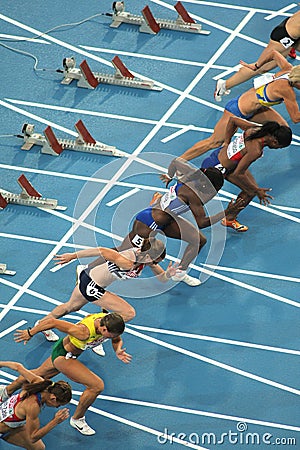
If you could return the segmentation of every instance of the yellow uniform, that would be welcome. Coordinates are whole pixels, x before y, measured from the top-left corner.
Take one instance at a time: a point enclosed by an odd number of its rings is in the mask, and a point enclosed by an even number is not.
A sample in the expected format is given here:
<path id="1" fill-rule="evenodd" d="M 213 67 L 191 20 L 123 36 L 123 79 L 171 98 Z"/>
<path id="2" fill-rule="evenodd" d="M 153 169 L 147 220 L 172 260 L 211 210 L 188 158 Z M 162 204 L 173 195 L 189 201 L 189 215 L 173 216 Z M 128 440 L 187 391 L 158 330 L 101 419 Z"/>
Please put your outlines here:
<path id="1" fill-rule="evenodd" d="M 283 103 L 283 98 L 281 98 L 274 100 L 269 99 L 266 92 L 267 86 L 271 83 L 279 79 L 286 79 L 288 82 L 288 73 L 286 73 L 264 84 L 256 89 L 256 96 L 260 104 L 267 107 L 273 106 L 279 104 Z"/>
<path id="2" fill-rule="evenodd" d="M 79 340 L 73 336 L 69 335 L 69 339 L 72 344 L 77 348 L 83 350 L 94 347 L 108 339 L 104 338 L 101 334 L 97 334 L 95 328 L 94 321 L 107 315 L 106 313 L 98 313 L 96 314 L 92 314 L 87 316 L 78 323 L 84 325 L 88 328 L 90 333 L 88 338 L 85 340 Z"/>

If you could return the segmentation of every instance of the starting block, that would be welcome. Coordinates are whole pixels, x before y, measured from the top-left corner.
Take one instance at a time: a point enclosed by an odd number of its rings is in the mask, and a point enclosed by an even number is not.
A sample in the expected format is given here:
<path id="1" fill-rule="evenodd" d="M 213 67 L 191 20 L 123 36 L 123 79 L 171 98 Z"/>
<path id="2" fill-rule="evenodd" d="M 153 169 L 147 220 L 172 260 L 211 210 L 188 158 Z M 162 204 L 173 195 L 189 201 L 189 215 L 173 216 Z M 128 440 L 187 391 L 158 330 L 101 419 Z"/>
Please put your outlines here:
<path id="1" fill-rule="evenodd" d="M 174 7 L 178 14 L 178 16 L 176 20 L 154 18 L 154 17 L 149 7 L 147 5 L 142 11 L 142 15 L 140 16 L 125 11 L 125 6 L 123 1 L 113 2 L 113 11 L 111 27 L 115 28 L 119 27 L 122 23 L 126 23 L 140 26 L 139 31 L 151 34 L 157 34 L 161 29 L 165 29 L 192 33 L 209 35 L 211 33 L 202 29 L 202 25 L 193 20 L 181 2 L 179 0 Z"/>
<path id="2" fill-rule="evenodd" d="M 124 87 L 136 88 L 150 90 L 160 91 L 163 89 L 150 80 L 137 78 L 130 72 L 118 56 L 115 56 L 111 62 L 116 70 L 115 74 L 111 74 L 96 72 L 92 72 L 86 60 L 83 60 L 78 69 L 76 66 L 76 62 L 74 57 L 64 58 L 63 63 L 63 70 L 64 78 L 61 82 L 61 84 L 70 84 L 73 80 L 77 80 L 77 86 L 90 89 L 95 89 L 100 83 L 116 85 Z"/>
<path id="3" fill-rule="evenodd" d="M 2 263 L 0 263 L 0 275 L 5 274 L 3 275 L 8 275 L 12 276 L 16 274 L 16 271 L 7 270 L 7 265 Z"/>
<path id="4" fill-rule="evenodd" d="M 56 137 L 53 129 L 49 126 L 45 129 L 43 135 L 34 132 L 34 125 L 30 124 L 24 124 L 22 130 L 24 141 L 24 143 L 21 148 L 23 150 L 30 150 L 33 145 L 42 146 L 41 153 L 58 156 L 66 149 L 81 152 L 97 154 L 110 156 L 121 157 L 125 156 L 127 154 L 113 146 L 110 146 L 95 140 L 91 135 L 81 120 L 74 124 L 79 136 L 75 139 L 61 139 Z"/>
<path id="5" fill-rule="evenodd" d="M 3 210 L 9 203 L 14 204 L 37 207 L 47 209 L 64 210 L 68 208 L 63 206 L 58 206 L 58 201 L 54 199 L 43 198 L 41 194 L 35 189 L 25 176 L 23 173 L 18 179 L 18 182 L 22 189 L 22 191 L 20 194 L 16 194 L 0 189 L 0 210 Z"/>

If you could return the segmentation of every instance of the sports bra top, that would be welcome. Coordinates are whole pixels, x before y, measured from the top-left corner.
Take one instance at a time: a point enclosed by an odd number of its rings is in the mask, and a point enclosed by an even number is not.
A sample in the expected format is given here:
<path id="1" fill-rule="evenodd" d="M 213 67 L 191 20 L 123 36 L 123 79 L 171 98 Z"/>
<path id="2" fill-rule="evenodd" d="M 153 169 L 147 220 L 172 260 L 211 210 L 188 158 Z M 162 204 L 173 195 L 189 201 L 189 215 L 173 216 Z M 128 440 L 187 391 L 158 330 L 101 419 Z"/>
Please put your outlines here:
<path id="1" fill-rule="evenodd" d="M 227 148 L 227 156 L 229 160 L 233 161 L 237 161 L 237 162 L 241 160 L 243 156 L 241 152 L 245 148 L 244 133 L 242 133 L 242 134 L 238 136 L 232 141 L 230 143 Z"/>
<path id="2" fill-rule="evenodd" d="M 283 98 L 281 98 L 274 100 L 269 99 L 266 92 L 267 86 L 271 83 L 279 79 L 284 79 L 289 80 L 289 73 L 285 73 L 276 78 L 271 79 L 261 86 L 256 89 L 256 96 L 260 104 L 267 107 L 275 105 L 280 104 L 283 102 Z"/>
<path id="3" fill-rule="evenodd" d="M 184 184 L 182 183 L 175 183 L 177 184 L 171 186 L 167 192 L 161 197 L 160 202 L 160 206 L 162 210 L 166 210 L 167 208 L 175 215 L 179 215 L 189 211 L 189 206 L 181 200 L 180 200 L 177 195 L 178 189 Z"/>
<path id="4" fill-rule="evenodd" d="M 16 406 L 23 400 L 19 392 L 18 394 L 13 395 L 7 399 L 7 400 L 0 404 L 0 422 L 4 423 L 11 428 L 16 428 L 22 426 L 26 423 L 26 419 L 20 419 L 15 413 Z M 41 393 L 36 393 L 38 394 L 34 394 L 39 405 L 41 405 Z"/>

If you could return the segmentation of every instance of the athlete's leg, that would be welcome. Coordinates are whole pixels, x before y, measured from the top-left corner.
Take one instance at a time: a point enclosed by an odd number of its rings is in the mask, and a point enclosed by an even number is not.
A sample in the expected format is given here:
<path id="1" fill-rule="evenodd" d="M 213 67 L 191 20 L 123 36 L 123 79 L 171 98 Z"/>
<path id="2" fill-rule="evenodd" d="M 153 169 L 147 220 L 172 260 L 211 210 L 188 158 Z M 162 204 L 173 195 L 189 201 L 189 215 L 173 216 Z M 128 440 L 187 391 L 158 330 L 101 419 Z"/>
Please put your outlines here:
<path id="1" fill-rule="evenodd" d="M 275 121 L 282 125 L 288 126 L 288 124 L 286 120 L 276 111 L 273 108 L 269 107 L 267 108 L 262 110 L 254 115 L 251 119 L 251 121 L 259 123 L 263 123 L 267 121 Z"/>
<path id="2" fill-rule="evenodd" d="M 206 237 L 192 224 L 185 219 L 181 217 L 176 217 L 169 225 L 164 228 L 164 232 L 166 236 L 172 238 L 182 240 L 188 243 L 181 260 L 180 265 L 182 270 L 186 270 L 189 265 L 198 254 L 203 246 L 206 244 Z"/>
<path id="3" fill-rule="evenodd" d="M 44 378 L 49 378 L 49 379 L 57 375 L 59 372 L 53 365 L 51 358 L 52 357 L 48 357 L 38 368 L 34 369 L 30 369 L 32 372 Z M 26 381 L 24 377 L 20 376 L 19 377 L 8 385 L 6 389 L 7 389 L 7 394 L 10 396 L 17 390 L 21 388 L 24 382 Z"/>
<path id="4" fill-rule="evenodd" d="M 112 311 L 121 315 L 125 323 L 131 320 L 135 317 L 135 309 L 128 303 L 123 299 L 117 295 L 107 290 L 104 295 L 98 300 L 91 303 L 94 305 L 96 305 L 107 310 Z"/>
<path id="5" fill-rule="evenodd" d="M 62 356 L 60 356 L 55 359 L 54 364 L 57 370 L 62 373 L 66 376 L 71 380 L 77 383 L 83 384 L 86 388 L 80 397 L 78 405 L 73 415 L 73 419 L 78 419 L 83 417 L 85 413 L 88 408 L 94 401 L 98 395 L 102 392 L 104 388 L 104 384 L 103 380 L 94 373 L 83 364 L 77 359 L 66 359 Z"/>
<path id="6" fill-rule="evenodd" d="M 31 440 L 27 430 L 26 431 L 26 427 L 20 427 L 20 429 L 13 430 L 8 436 L 4 438 L 5 441 L 18 447 L 24 448 L 27 450 L 45 450 L 45 445 L 41 439 L 34 443 Z"/>
<path id="7" fill-rule="evenodd" d="M 263 61 L 271 51 L 276 50 L 284 56 L 288 55 L 290 49 L 285 49 L 280 43 L 276 41 L 270 40 L 268 45 L 263 51 L 256 62 L 256 63 L 259 68 L 257 71 L 254 71 L 245 67 L 241 67 L 239 70 L 226 80 L 226 89 L 231 89 L 231 88 L 240 84 L 260 74 L 265 73 L 271 70 L 277 66 L 275 62 L 271 61 L 261 66 L 261 61 Z"/>
<path id="8" fill-rule="evenodd" d="M 225 110 L 221 118 L 217 123 L 211 136 L 201 141 L 199 141 L 190 148 L 179 157 L 186 160 L 190 160 L 199 156 L 200 156 L 210 150 L 218 147 L 222 145 L 224 141 L 226 126 L 230 118 L 233 114 Z"/>
<path id="9" fill-rule="evenodd" d="M 78 285 L 76 285 L 72 293 L 70 298 L 67 302 L 57 306 L 46 316 L 45 315 L 44 319 L 46 318 L 53 317 L 58 319 L 59 318 L 71 312 L 77 311 L 89 302 L 83 297 L 83 296 L 80 291 Z"/>

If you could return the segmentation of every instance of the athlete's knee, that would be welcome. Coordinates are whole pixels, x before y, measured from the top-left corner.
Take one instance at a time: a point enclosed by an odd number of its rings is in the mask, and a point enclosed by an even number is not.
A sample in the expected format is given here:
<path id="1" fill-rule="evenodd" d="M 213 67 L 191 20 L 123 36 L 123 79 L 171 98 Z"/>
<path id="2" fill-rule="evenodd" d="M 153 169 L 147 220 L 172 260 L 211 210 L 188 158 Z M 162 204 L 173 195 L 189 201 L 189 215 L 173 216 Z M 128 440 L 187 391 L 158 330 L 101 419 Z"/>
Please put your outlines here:
<path id="1" fill-rule="evenodd" d="M 214 134 L 213 134 L 208 138 L 206 140 L 206 146 L 207 150 L 210 150 L 218 147 L 222 145 L 224 140 L 224 139 L 221 138 Z"/>
<path id="2" fill-rule="evenodd" d="M 199 253 L 201 249 L 206 245 L 207 241 L 206 237 L 202 235 L 199 238 Z"/>
<path id="3" fill-rule="evenodd" d="M 133 319 L 136 315 L 136 313 L 135 309 L 131 306 L 129 306 L 126 311 L 126 313 L 122 314 L 122 315 L 124 322 L 128 322 Z"/>
<path id="4" fill-rule="evenodd" d="M 99 379 L 93 383 L 93 385 L 88 388 L 93 394 L 98 395 L 104 390 L 104 383 L 102 379 L 101 378 L 97 378 Z"/>

